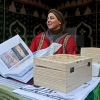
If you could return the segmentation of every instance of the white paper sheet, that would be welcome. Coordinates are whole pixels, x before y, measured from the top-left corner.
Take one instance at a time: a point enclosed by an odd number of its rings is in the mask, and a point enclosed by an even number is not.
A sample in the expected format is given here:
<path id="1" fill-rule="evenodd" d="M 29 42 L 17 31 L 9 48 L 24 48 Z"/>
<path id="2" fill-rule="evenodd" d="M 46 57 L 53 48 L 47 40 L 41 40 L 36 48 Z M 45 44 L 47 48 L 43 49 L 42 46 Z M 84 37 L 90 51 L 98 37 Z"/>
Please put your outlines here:
<path id="1" fill-rule="evenodd" d="M 100 63 L 96 62 L 92 62 L 92 76 L 99 77 L 100 75 Z"/>
<path id="2" fill-rule="evenodd" d="M 27 85 L 19 89 L 14 90 L 13 92 L 17 93 L 18 94 L 22 95 L 29 98 L 33 98 L 33 100 L 35 100 L 34 98 L 38 99 L 39 100 L 84 100 L 91 91 L 98 85 L 100 81 L 100 77 L 93 77 L 92 80 L 82 85 L 76 89 L 71 92 L 70 92 L 67 94 L 66 94 L 52 90 L 47 88 L 41 87 L 36 87 L 31 85 Z"/>
<path id="3" fill-rule="evenodd" d="M 33 52 L 33 57 L 37 57 L 48 56 L 52 55 L 63 45 L 56 43 L 52 43 L 50 46 L 44 49 L 39 50 L 35 52 Z"/>

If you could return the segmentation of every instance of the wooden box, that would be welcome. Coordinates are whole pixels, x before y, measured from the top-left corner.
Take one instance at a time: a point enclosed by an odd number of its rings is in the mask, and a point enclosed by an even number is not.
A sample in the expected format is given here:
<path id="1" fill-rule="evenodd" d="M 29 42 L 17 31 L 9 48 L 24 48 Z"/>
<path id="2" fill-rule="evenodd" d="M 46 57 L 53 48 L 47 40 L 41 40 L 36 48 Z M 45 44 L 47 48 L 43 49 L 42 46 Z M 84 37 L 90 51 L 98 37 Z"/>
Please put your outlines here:
<path id="1" fill-rule="evenodd" d="M 37 58 L 34 59 L 34 63 L 37 65 L 34 69 L 34 84 L 40 86 L 52 89 L 60 92 L 67 93 L 78 87 L 84 83 L 86 83 L 86 82 L 91 80 L 92 78 L 92 68 L 91 66 L 92 62 L 92 58 L 84 57 L 80 56 L 76 56 L 65 54 L 55 54 L 57 55 L 43 57 Z"/>
<path id="2" fill-rule="evenodd" d="M 85 47 L 81 48 L 81 56 L 84 56 L 93 58 L 92 61 L 95 62 L 100 62 L 100 48 L 92 47 Z"/>

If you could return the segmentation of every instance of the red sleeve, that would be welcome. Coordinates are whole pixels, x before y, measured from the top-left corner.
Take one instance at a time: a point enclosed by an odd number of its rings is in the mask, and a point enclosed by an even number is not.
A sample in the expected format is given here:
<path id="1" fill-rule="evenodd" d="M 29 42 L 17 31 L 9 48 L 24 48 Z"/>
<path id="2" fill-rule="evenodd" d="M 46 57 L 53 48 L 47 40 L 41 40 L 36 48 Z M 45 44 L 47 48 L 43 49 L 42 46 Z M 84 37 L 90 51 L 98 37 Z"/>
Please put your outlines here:
<path id="1" fill-rule="evenodd" d="M 74 54 L 74 53 L 76 50 L 76 45 L 77 47 L 76 42 L 73 36 L 70 36 L 69 40 L 68 40 L 66 48 L 67 54 Z"/>
<path id="2" fill-rule="evenodd" d="M 42 32 L 34 38 L 31 43 L 30 47 L 29 47 L 32 52 L 38 51 L 37 50 L 40 40 Z"/>
<path id="3" fill-rule="evenodd" d="M 36 50 L 36 41 L 35 43 L 36 38 L 34 38 L 31 43 L 30 47 L 29 47 L 32 52 L 35 52 Z"/>

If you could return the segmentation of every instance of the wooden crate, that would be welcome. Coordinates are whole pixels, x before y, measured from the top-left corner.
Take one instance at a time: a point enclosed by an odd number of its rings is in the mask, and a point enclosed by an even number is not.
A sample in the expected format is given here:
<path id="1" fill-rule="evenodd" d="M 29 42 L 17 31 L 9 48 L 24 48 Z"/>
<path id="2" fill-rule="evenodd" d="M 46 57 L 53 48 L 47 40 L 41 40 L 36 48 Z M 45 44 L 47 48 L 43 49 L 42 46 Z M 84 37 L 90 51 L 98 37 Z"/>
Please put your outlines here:
<path id="1" fill-rule="evenodd" d="M 86 83 L 86 82 L 91 80 L 92 78 L 92 68 L 91 66 L 92 62 L 92 58 L 84 57 L 80 56 L 76 56 L 65 54 L 55 54 L 57 55 L 43 57 L 37 58 L 34 59 L 34 63 L 37 65 L 34 69 L 34 84 L 40 86 L 41 86 L 55 90 L 60 92 L 67 93 L 78 87 L 84 83 Z"/>
<path id="2" fill-rule="evenodd" d="M 92 61 L 95 62 L 100 62 L 100 48 L 90 47 L 85 47 L 81 48 L 81 56 L 84 56 L 93 58 Z"/>

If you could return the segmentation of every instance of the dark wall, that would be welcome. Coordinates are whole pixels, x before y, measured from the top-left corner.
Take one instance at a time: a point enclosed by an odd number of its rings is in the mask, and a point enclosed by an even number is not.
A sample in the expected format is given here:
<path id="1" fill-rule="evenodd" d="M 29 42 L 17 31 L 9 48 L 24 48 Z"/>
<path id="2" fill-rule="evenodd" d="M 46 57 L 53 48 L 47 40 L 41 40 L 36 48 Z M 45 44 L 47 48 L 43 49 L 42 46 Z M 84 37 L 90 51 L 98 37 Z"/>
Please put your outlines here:
<path id="1" fill-rule="evenodd" d="M 29 46 L 31 41 L 35 35 L 36 35 L 40 32 L 45 30 L 46 26 L 46 19 L 41 17 L 43 13 L 46 15 L 45 13 L 47 13 L 47 10 L 46 10 L 39 8 L 29 5 L 17 2 L 18 1 L 10 0 L 1 0 L 0 3 L 0 43 L 1 43 L 6 40 L 17 34 L 19 34 L 24 41 L 25 41 L 28 46 Z M 35 10 L 37 13 L 34 14 Z"/>
<path id="2" fill-rule="evenodd" d="M 36 36 L 39 32 L 46 30 L 46 18 L 44 18 L 43 17 L 43 12 L 45 16 L 46 17 L 47 15 L 48 10 L 40 8 L 40 7 L 35 6 L 22 3 L 16 2 L 18 1 L 10 0 L 0 0 L 0 43 L 2 43 L 4 41 L 17 34 L 19 34 L 29 47 L 31 41 L 35 35 Z M 65 17 L 67 24 L 66 28 L 71 28 L 75 27 L 77 28 L 76 37 L 77 44 L 86 47 L 92 47 L 90 46 L 96 47 L 100 47 L 100 3 L 92 2 L 81 6 L 77 6 L 69 8 L 62 9 L 61 11 Z M 35 11 L 35 15 L 33 14 Z"/>
<path id="3" fill-rule="evenodd" d="M 77 29 L 76 35 L 77 44 L 85 47 L 92 47 L 90 46 L 96 47 L 100 47 L 100 3 L 92 2 L 86 5 L 78 6 L 70 8 L 66 8 L 60 11 L 64 12 L 62 13 L 65 15 L 67 11 L 67 18 L 66 16 L 67 26 L 69 28 L 76 27 Z M 77 8 L 78 10 L 76 13 Z"/>

